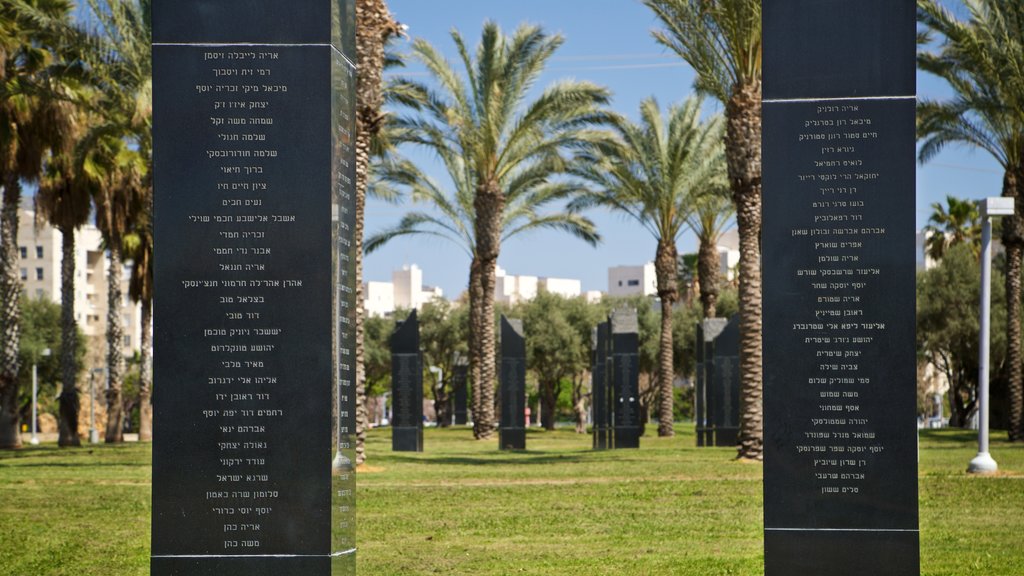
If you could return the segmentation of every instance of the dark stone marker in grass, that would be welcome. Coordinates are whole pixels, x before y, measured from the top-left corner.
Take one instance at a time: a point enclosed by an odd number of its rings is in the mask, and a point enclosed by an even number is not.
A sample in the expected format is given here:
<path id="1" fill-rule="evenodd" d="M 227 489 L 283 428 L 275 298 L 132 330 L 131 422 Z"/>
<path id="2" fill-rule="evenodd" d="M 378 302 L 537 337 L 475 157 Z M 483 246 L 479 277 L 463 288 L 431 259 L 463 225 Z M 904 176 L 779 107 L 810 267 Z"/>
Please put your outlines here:
<path id="1" fill-rule="evenodd" d="M 423 448 L 423 394 L 422 357 L 420 353 L 418 319 L 414 309 L 405 321 L 399 322 L 390 338 L 390 346 L 392 362 L 392 451 L 406 451 L 421 452 Z"/>
<path id="2" fill-rule="evenodd" d="M 607 380 L 607 365 L 610 360 L 608 349 L 609 343 L 609 324 L 605 321 L 594 328 L 593 337 L 592 394 L 592 443 L 593 449 L 601 450 L 611 448 L 611 436 L 612 392 Z"/>
<path id="3" fill-rule="evenodd" d="M 801 574 L 915 576 L 919 573 L 915 360 L 915 3 L 911 0 L 765 0 L 763 7 L 764 60 L 763 107 L 764 475 L 765 576 Z"/>
<path id="4" fill-rule="evenodd" d="M 351 231 L 354 225 L 354 2 L 350 0 L 158 0 L 153 3 L 154 158 L 156 265 L 153 483 L 152 574 L 202 576 L 351 575 L 355 573 L 354 378 L 354 266 Z"/>
<path id="5" fill-rule="evenodd" d="M 613 423 L 614 429 L 613 448 L 638 448 L 641 431 L 639 400 L 639 352 L 638 322 L 636 310 L 615 310 L 609 320 L 611 355 L 612 361 L 608 370 L 613 394 Z"/>
<path id="6" fill-rule="evenodd" d="M 732 319 L 716 318 L 705 320 L 697 325 L 697 358 L 695 399 L 697 446 L 735 446 L 737 442 L 739 414 L 739 344 L 738 315 L 734 315 Z"/>
<path id="7" fill-rule="evenodd" d="M 468 367 L 465 363 L 457 363 L 453 366 L 452 384 L 454 391 L 454 425 L 466 425 L 468 422 L 468 395 L 467 391 Z"/>
<path id="8" fill-rule="evenodd" d="M 501 319 L 501 361 L 500 370 L 501 404 L 499 438 L 500 450 L 522 450 L 526 449 L 525 409 L 526 395 L 525 386 L 526 364 L 526 352 L 522 321 L 518 319 L 508 319 L 503 315 Z"/>

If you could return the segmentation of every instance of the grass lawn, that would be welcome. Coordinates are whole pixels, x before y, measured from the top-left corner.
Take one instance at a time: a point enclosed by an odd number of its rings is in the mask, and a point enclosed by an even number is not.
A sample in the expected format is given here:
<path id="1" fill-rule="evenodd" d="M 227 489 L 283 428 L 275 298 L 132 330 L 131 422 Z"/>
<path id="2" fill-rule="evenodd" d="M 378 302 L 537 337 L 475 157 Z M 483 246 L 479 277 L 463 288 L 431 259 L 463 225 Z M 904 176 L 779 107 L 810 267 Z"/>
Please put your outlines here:
<path id="1" fill-rule="evenodd" d="M 369 440 L 370 468 L 358 477 L 358 571 L 365 576 L 437 574 L 636 575 L 753 575 L 762 574 L 761 466 L 734 462 L 731 449 L 695 448 L 692 427 L 680 425 L 676 439 L 643 438 L 641 450 L 592 452 L 589 438 L 568 431 L 529 433 L 526 453 L 496 451 L 497 440 L 478 443 L 467 430 L 426 430 L 425 453 L 391 453 L 389 430 L 373 430 Z M 0 574 L 14 576 L 55 575 L 148 575 L 150 451 L 143 445 L 62 450 L 46 445 L 0 455 Z M 963 472 L 976 450 L 973 434 L 959 431 L 928 431 L 921 436 L 920 489 L 923 576 L 974 574 L 1016 576 L 1024 575 L 1024 445 L 1010 446 L 996 433 L 992 451 L 1002 470 L 998 477 L 971 478 Z"/>

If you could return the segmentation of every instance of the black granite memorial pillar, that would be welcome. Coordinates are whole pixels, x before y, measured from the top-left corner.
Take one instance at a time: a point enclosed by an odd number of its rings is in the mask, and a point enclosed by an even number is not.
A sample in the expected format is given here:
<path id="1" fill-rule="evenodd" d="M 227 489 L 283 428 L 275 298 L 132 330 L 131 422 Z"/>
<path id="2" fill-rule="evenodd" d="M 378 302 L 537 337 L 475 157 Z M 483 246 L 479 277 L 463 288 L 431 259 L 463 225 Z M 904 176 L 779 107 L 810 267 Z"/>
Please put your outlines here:
<path id="1" fill-rule="evenodd" d="M 766 576 L 802 574 L 916 576 L 919 570 L 915 379 L 915 2 L 908 0 L 767 0 L 763 4 L 764 64 L 763 94 L 764 496 Z"/>
<path id="2" fill-rule="evenodd" d="M 524 450 L 526 446 L 525 411 L 526 395 L 525 387 L 526 365 L 526 350 L 523 332 L 522 321 L 518 319 L 508 319 L 502 315 L 501 322 L 501 368 L 500 372 L 501 382 L 501 404 L 499 438 L 500 450 Z"/>
<path id="3" fill-rule="evenodd" d="M 638 322 L 635 310 L 617 310 L 610 316 L 609 325 L 612 357 L 611 380 L 614 393 L 614 412 L 613 417 L 614 431 L 613 448 L 638 448 L 640 435 L 639 386 Z"/>
<path id="4" fill-rule="evenodd" d="M 710 318 L 698 323 L 696 333 L 696 358 L 695 409 L 696 441 L 698 447 L 715 445 L 714 440 L 714 424 L 712 416 L 713 404 L 712 383 L 715 340 L 725 327 L 728 322 L 722 318 Z"/>
<path id="5" fill-rule="evenodd" d="M 390 339 L 392 366 L 392 450 L 421 452 L 423 448 L 423 371 L 419 340 L 419 331 L 417 314 L 414 309 L 405 320 L 398 323 Z"/>
<path id="6" fill-rule="evenodd" d="M 468 394 L 467 390 L 468 378 L 468 364 L 456 362 L 453 368 L 452 383 L 454 395 L 454 425 L 466 425 L 468 422 Z"/>
<path id="7" fill-rule="evenodd" d="M 346 575 L 355 574 L 354 375 L 354 272 L 352 254 L 354 155 L 354 2 L 350 0 L 157 0 L 153 2 L 153 95 L 155 271 L 153 506 L 151 574 L 201 576 Z"/>
<path id="8" fill-rule="evenodd" d="M 606 364 L 608 359 L 608 323 L 598 324 L 593 333 L 592 395 L 592 408 L 593 430 L 592 445 L 594 449 L 602 450 L 610 448 L 610 416 L 611 412 L 610 395 L 610 388 L 608 384 Z"/>

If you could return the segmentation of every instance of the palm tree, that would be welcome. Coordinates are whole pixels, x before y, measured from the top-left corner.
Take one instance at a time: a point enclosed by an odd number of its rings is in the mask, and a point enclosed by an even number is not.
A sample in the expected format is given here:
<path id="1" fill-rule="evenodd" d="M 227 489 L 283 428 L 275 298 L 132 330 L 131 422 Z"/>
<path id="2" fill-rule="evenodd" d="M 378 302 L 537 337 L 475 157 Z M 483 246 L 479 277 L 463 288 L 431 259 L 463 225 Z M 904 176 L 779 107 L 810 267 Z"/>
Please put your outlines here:
<path id="1" fill-rule="evenodd" d="M 106 327 L 108 388 L 107 393 L 108 418 L 105 439 L 107 443 L 122 441 L 123 417 L 122 381 L 124 373 L 122 309 L 122 253 L 126 236 L 145 206 L 147 190 L 143 184 L 151 164 L 152 87 L 150 47 L 151 43 L 150 0 L 89 0 L 90 10 L 99 27 L 88 55 L 94 71 L 93 80 L 100 88 L 101 98 L 96 108 L 100 115 L 78 147 L 78 161 L 88 175 L 99 184 L 96 190 L 96 223 L 102 234 L 110 255 L 108 274 L 108 310 Z"/>
<path id="2" fill-rule="evenodd" d="M 734 214 L 733 206 L 728 197 L 719 191 L 712 191 L 697 198 L 695 209 L 688 220 L 690 228 L 694 231 L 699 243 L 697 262 L 697 271 L 704 318 L 715 318 L 718 293 L 720 263 L 717 247 L 719 239 L 731 221 Z"/>
<path id="3" fill-rule="evenodd" d="M 446 189 L 426 175 L 411 162 L 398 158 L 383 160 L 374 168 L 372 188 L 375 194 L 393 198 L 394 193 L 389 187 L 396 186 L 407 191 L 414 202 L 428 205 L 428 209 L 410 211 L 394 226 L 366 238 L 365 250 L 370 253 L 397 237 L 409 235 L 440 237 L 456 244 L 471 260 L 471 284 L 479 268 L 476 235 L 475 195 L 477 178 L 461 157 L 451 156 L 446 159 L 446 166 L 453 187 Z M 551 183 L 535 176 L 546 171 L 544 167 L 530 165 L 500 181 L 505 199 L 500 227 L 501 241 L 534 230 L 546 228 L 566 231 L 594 245 L 599 238 L 591 221 L 574 212 L 538 212 L 545 206 L 565 199 L 577 190 L 570 182 Z M 476 385 L 477 379 L 473 384 L 472 406 L 474 422 L 487 418 L 493 420 L 493 388 L 489 396 Z M 495 330 L 493 310 L 486 321 L 481 321 L 476 327 L 476 333 Z M 472 326 L 468 343 L 470 348 L 474 345 Z M 477 281 L 477 298 L 480 289 Z"/>
<path id="4" fill-rule="evenodd" d="M 139 441 L 152 441 L 152 347 L 151 343 L 153 290 L 153 240 L 152 213 L 153 193 L 151 180 L 147 179 L 143 187 L 144 195 L 143 202 L 144 208 L 133 221 L 132 230 L 124 237 L 124 255 L 133 261 L 129 285 L 129 295 L 133 302 L 139 303 L 141 307 L 140 324 L 140 365 L 139 396 L 140 418 Z"/>
<path id="5" fill-rule="evenodd" d="M 3 188 L 2 208 L 0 212 L 0 335 L 3 343 L 0 347 L 0 448 L 13 448 L 21 445 L 18 429 L 17 397 L 20 335 L 19 301 L 22 289 L 19 273 L 17 240 L 22 183 L 38 180 L 42 170 L 42 161 L 50 146 L 61 141 L 67 122 L 62 103 L 48 94 L 42 80 L 54 62 L 54 31 L 48 27 L 48 19 L 65 19 L 71 8 L 64 0 L 35 0 L 28 2 L 0 1 L 0 184 Z"/>
<path id="6" fill-rule="evenodd" d="M 554 175 L 567 171 L 564 154 L 600 137 L 599 132 L 591 127 L 606 120 L 607 114 L 600 109 L 610 100 L 608 90 L 586 82 L 562 81 L 547 87 L 536 99 L 527 98 L 549 58 L 563 44 L 562 36 L 545 34 L 538 26 L 524 25 L 507 37 L 495 23 L 486 22 L 474 58 L 458 31 L 451 32 L 464 70 L 461 75 L 431 44 L 419 39 L 413 43 L 412 56 L 423 63 L 437 88 L 408 79 L 395 83 L 401 103 L 421 114 L 394 119 L 400 135 L 395 141 L 416 143 L 434 152 L 448 168 L 461 170 L 472 185 L 473 256 L 470 274 L 470 363 L 474 394 L 474 436 L 479 439 L 491 437 L 494 427 L 495 333 L 493 328 L 495 269 L 513 200 L 509 192 L 536 189 Z"/>
<path id="7" fill-rule="evenodd" d="M 60 398 L 59 446 L 79 446 L 78 429 L 79 399 L 77 385 L 78 365 L 75 357 L 78 329 L 74 314 L 75 288 L 75 235 L 78 229 L 87 222 L 91 213 L 92 182 L 74 166 L 71 146 L 84 129 L 82 112 L 71 112 L 76 121 L 67 135 L 69 141 L 63 150 L 55 149 L 47 159 L 45 172 L 35 198 L 37 217 L 48 222 L 61 232 L 62 241 L 61 292 L 61 360 L 62 390 Z"/>
<path id="8" fill-rule="evenodd" d="M 617 138 L 594 147 L 594 153 L 584 155 L 574 172 L 598 186 L 596 193 L 581 198 L 574 206 L 592 204 L 603 205 L 627 214 L 643 226 L 657 241 L 655 264 L 658 295 L 661 302 L 661 329 L 658 376 L 659 404 L 659 436 L 673 436 L 673 384 L 674 378 L 672 318 L 672 307 L 679 297 L 677 277 L 677 242 L 700 195 L 725 184 L 724 151 L 722 145 L 723 124 L 720 115 L 702 123 L 700 117 L 701 101 L 693 96 L 682 104 L 670 107 L 667 119 L 663 118 L 657 101 L 651 97 L 640 105 L 641 124 L 635 124 L 623 118 L 616 118 L 612 125 Z"/>
<path id="9" fill-rule="evenodd" d="M 725 142 L 729 182 L 735 208 L 740 244 L 739 272 L 741 409 L 738 458 L 761 460 L 763 446 L 760 236 L 761 232 L 761 0 L 644 0 L 666 29 L 653 32 L 657 41 L 677 53 L 694 68 L 697 74 L 695 88 L 701 93 L 711 95 L 724 104 L 727 123 Z"/>
<path id="10" fill-rule="evenodd" d="M 918 57 L 919 68 L 946 80 L 953 89 L 954 97 L 948 101 L 923 100 L 917 105 L 918 135 L 922 142 L 918 159 L 923 163 L 931 159 L 949 144 L 964 144 L 984 150 L 999 162 L 1004 171 L 1002 195 L 1015 199 L 1015 215 L 1002 218 L 1002 240 L 1006 250 L 1007 346 L 1006 363 L 1010 402 L 1009 437 L 1011 441 L 1024 440 L 1024 389 L 1021 347 L 1021 270 L 1024 245 L 1024 65 L 1024 4 L 994 0 L 974 0 L 965 4 L 970 16 L 967 21 L 961 21 L 934 0 L 918 0 L 918 17 L 928 30 L 923 40 L 928 41 L 935 32 L 944 41 L 937 52 L 920 51 Z"/>
<path id="11" fill-rule="evenodd" d="M 941 203 L 932 203 L 932 214 L 929 218 L 929 224 L 924 227 L 924 231 L 928 234 L 926 241 L 926 247 L 927 255 L 934 260 L 938 261 L 942 259 L 948 249 L 955 245 L 963 243 L 968 245 L 976 256 L 980 254 L 981 232 L 981 218 L 977 205 L 973 202 L 959 199 L 952 196 L 947 196 L 948 211 Z"/>
<path id="12" fill-rule="evenodd" d="M 356 119 L 356 175 L 354 236 L 356 300 L 355 339 L 356 391 L 356 466 L 365 463 L 365 436 L 368 425 L 364 357 L 364 333 L 363 253 L 364 217 L 367 186 L 369 181 L 370 162 L 372 143 L 382 129 L 385 118 L 381 111 L 384 99 L 384 87 L 382 77 L 386 62 L 385 47 L 389 40 L 401 34 L 401 26 L 392 18 L 384 0 L 356 0 L 356 47 L 358 66 L 356 93 L 357 104 Z"/>

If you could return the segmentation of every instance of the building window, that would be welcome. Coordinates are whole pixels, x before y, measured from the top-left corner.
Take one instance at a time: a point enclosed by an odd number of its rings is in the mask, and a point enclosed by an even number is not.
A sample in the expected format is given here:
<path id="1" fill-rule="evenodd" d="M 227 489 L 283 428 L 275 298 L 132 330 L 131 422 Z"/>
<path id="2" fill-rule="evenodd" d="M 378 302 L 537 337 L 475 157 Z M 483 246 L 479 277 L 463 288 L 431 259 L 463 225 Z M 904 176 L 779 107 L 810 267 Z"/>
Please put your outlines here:
<path id="1" fill-rule="evenodd" d="M 126 334 L 123 338 L 123 346 L 126 347 L 130 347 L 131 345 L 131 336 Z"/>
<path id="2" fill-rule="evenodd" d="M 42 268 L 36 268 L 35 273 L 36 271 L 36 280 L 43 280 L 44 278 L 44 269 Z"/>
<path id="3" fill-rule="evenodd" d="M 41 289 L 37 289 L 36 292 L 36 297 L 37 299 L 41 299 L 45 298 L 45 290 Z"/>
<path id="4" fill-rule="evenodd" d="M 44 257 L 44 247 L 42 246 L 36 246 L 36 258 L 39 259 L 43 259 Z"/>
<path id="5" fill-rule="evenodd" d="M 641 281 L 633 279 L 635 280 L 628 280 L 627 283 L 628 286 L 639 286 Z"/>
<path id="6" fill-rule="evenodd" d="M 21 268 L 20 270 L 20 274 L 21 280 L 26 280 L 28 279 L 28 275 L 27 268 Z"/>
<path id="7" fill-rule="evenodd" d="M 20 246 L 19 249 L 20 253 L 20 257 L 23 259 L 27 259 L 27 247 L 23 246 Z"/>
<path id="8" fill-rule="evenodd" d="M 621 287 L 622 287 L 623 284 L 621 280 L 618 281 L 618 286 Z"/>

